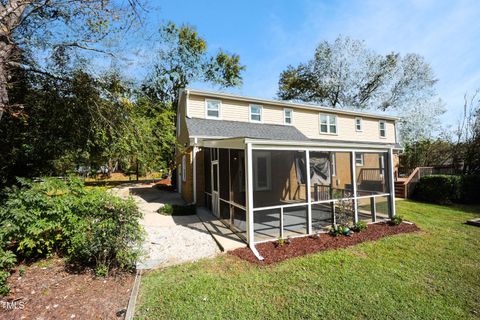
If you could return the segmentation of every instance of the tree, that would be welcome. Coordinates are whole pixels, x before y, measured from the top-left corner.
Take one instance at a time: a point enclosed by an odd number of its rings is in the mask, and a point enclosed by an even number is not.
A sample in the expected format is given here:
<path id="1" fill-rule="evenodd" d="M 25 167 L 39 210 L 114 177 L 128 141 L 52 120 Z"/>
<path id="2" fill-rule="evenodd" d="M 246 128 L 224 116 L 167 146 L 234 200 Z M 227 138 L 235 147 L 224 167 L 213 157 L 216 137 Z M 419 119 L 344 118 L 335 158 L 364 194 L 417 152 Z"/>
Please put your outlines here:
<path id="1" fill-rule="evenodd" d="M 93 52 L 104 51 L 98 44 L 116 32 L 126 30 L 130 27 L 134 19 L 139 17 L 138 10 L 141 6 L 139 0 L 128 0 L 126 3 L 110 0 L 0 0 L 0 121 L 5 110 L 21 106 L 10 103 L 9 92 L 13 84 L 11 78 L 16 69 L 21 68 L 29 72 L 35 72 L 55 77 L 59 77 L 48 70 L 37 58 L 34 54 L 50 55 L 54 58 L 67 55 L 73 51 L 84 50 Z"/>
<path id="2" fill-rule="evenodd" d="M 229 54 L 221 50 L 214 54 L 209 53 L 206 41 L 200 37 L 195 29 L 188 25 L 178 26 L 171 22 L 160 28 L 160 45 L 152 71 L 144 82 L 142 88 L 145 98 L 154 106 L 158 115 L 159 126 L 156 134 L 162 135 L 161 140 L 170 144 L 163 143 L 162 152 L 165 161 L 172 166 L 174 162 L 175 128 L 172 124 L 176 123 L 176 113 L 178 105 L 179 90 L 185 88 L 192 82 L 204 82 L 224 87 L 240 86 L 242 82 L 241 74 L 245 67 L 240 64 L 240 57 L 235 54 Z"/>
<path id="3" fill-rule="evenodd" d="M 387 110 L 394 109 L 406 117 L 402 123 L 404 138 L 408 140 L 428 137 L 429 132 L 420 132 L 417 128 L 430 128 L 438 123 L 438 116 L 443 112 L 443 105 L 436 96 L 435 87 L 436 79 L 430 66 L 421 56 L 414 54 L 407 54 L 403 56 L 397 53 L 391 53 L 383 56 L 367 48 L 364 42 L 340 36 L 332 43 L 324 41 L 317 48 L 313 59 L 296 67 L 290 66 L 280 74 L 278 97 L 284 100 L 297 100 L 318 103 L 335 108 L 372 109 Z M 421 118 L 428 122 L 418 127 L 412 125 L 413 121 Z"/>
<path id="4" fill-rule="evenodd" d="M 473 94 L 469 95 L 465 92 L 462 118 L 455 132 L 455 148 L 452 156 L 456 164 L 463 162 L 463 173 L 469 175 L 480 175 L 480 89 L 477 89 Z"/>
<path id="5" fill-rule="evenodd" d="M 144 84 L 143 88 L 145 93 L 151 97 L 165 104 L 171 103 L 174 110 L 176 110 L 177 106 L 179 90 L 187 87 L 190 83 L 200 81 L 218 85 L 221 87 L 228 87 L 239 86 L 242 82 L 241 73 L 246 67 L 240 64 L 240 57 L 235 54 L 229 54 L 221 50 L 214 54 L 209 54 L 206 41 L 198 35 L 197 31 L 193 27 L 186 25 L 178 26 L 170 22 L 160 28 L 160 46 L 157 54 L 156 61 L 153 66 L 153 70 Z"/>

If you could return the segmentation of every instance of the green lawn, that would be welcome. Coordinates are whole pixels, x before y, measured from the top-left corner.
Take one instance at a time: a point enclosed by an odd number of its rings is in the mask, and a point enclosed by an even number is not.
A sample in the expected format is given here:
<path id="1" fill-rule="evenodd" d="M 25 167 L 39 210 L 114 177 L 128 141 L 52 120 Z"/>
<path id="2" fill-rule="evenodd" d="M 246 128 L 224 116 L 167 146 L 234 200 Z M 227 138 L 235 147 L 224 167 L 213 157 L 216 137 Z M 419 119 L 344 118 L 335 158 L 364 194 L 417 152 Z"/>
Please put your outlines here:
<path id="1" fill-rule="evenodd" d="M 137 319 L 293 319 L 320 318 L 330 319 L 345 318 L 382 319 L 480 319 L 480 228 L 462 224 L 469 218 L 480 217 L 480 207 L 447 207 L 404 201 L 397 201 L 397 212 L 423 229 L 421 233 L 394 236 L 342 250 L 330 251 L 289 260 L 274 266 L 258 267 L 228 255 L 145 274 L 142 281 L 136 314 Z"/>

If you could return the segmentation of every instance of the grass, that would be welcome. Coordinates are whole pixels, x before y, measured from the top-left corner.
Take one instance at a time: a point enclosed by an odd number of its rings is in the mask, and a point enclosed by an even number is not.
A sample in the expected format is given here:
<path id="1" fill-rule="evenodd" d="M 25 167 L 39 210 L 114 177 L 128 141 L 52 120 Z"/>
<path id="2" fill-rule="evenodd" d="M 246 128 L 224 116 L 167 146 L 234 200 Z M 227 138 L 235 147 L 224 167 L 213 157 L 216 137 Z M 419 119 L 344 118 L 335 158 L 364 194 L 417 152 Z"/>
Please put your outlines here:
<path id="1" fill-rule="evenodd" d="M 346 249 L 325 252 L 292 259 L 267 267 L 259 267 L 228 255 L 147 273 L 143 276 L 135 319 L 302 319 L 306 318 L 415 319 L 480 319 L 480 228 L 463 224 L 468 219 L 480 216 L 480 208 L 463 206 L 447 207 L 399 200 L 396 211 L 406 219 L 415 222 L 423 231 L 419 233 L 400 235 L 385 238 L 375 242 L 368 242 Z"/>

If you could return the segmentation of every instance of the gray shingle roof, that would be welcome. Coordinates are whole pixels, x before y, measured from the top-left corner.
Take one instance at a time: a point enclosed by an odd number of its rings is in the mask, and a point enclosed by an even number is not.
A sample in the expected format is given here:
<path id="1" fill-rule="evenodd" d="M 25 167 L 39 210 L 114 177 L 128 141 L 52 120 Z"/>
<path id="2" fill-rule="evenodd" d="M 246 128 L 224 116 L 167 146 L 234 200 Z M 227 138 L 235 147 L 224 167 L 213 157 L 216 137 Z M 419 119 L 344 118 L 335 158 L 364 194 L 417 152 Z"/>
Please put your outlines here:
<path id="1" fill-rule="evenodd" d="M 278 140 L 303 141 L 309 141 L 309 139 L 293 126 L 284 125 L 266 124 L 243 122 L 235 121 L 203 119 L 197 118 L 186 118 L 187 127 L 190 136 L 212 137 L 221 138 L 236 138 L 241 137 L 261 139 Z"/>

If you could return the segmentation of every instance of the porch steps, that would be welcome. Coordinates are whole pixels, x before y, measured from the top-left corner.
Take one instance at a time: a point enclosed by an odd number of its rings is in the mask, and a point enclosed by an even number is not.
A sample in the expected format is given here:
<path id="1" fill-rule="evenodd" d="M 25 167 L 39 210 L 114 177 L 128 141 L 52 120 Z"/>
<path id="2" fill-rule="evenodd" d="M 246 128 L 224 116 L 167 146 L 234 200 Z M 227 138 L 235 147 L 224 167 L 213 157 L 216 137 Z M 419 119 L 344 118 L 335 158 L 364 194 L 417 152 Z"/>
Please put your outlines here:
<path id="1" fill-rule="evenodd" d="M 216 242 L 222 252 L 230 251 L 238 248 L 242 248 L 248 245 L 238 237 L 233 231 L 228 228 L 216 217 L 208 210 L 205 208 L 197 208 L 197 215 Z"/>
<path id="2" fill-rule="evenodd" d="M 404 181 L 395 181 L 394 188 L 395 186 L 395 197 L 398 198 L 405 198 L 406 196 L 405 194 L 406 190 L 406 186 L 404 183 Z"/>

